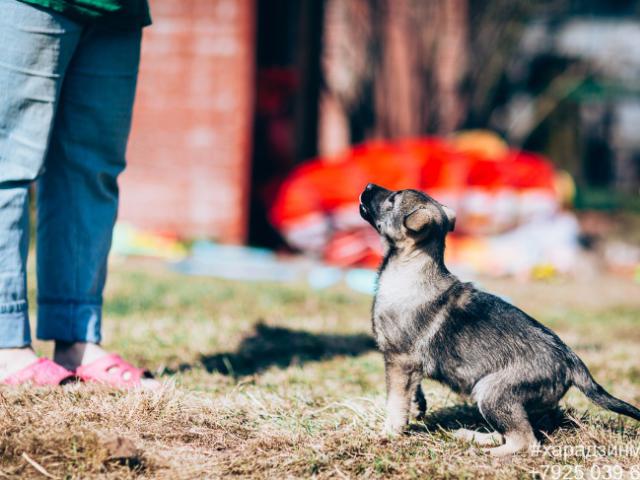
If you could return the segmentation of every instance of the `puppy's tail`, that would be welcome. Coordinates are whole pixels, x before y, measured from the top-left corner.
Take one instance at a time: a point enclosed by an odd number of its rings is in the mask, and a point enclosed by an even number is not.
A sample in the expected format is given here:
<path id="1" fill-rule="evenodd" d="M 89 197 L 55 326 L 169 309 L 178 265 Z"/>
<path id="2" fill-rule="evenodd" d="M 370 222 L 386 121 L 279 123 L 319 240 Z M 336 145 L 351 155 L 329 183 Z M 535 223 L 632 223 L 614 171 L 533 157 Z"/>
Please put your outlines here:
<path id="1" fill-rule="evenodd" d="M 574 361 L 573 376 L 573 384 L 587 396 L 591 401 L 600 406 L 613 412 L 627 416 L 640 422 L 640 410 L 632 405 L 621 400 L 611 395 L 600 385 L 595 381 L 584 363 L 575 355 Z"/>

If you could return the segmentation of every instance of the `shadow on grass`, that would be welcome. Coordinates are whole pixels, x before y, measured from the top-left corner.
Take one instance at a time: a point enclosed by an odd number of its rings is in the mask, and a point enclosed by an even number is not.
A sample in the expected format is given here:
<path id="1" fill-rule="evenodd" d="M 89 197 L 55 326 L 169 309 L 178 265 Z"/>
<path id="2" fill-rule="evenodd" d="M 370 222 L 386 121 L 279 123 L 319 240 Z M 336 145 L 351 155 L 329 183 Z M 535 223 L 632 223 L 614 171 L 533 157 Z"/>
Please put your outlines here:
<path id="1" fill-rule="evenodd" d="M 269 326 L 259 322 L 251 334 L 244 338 L 236 351 L 204 356 L 200 359 L 208 372 L 218 372 L 235 377 L 254 374 L 273 366 L 284 368 L 294 365 L 300 365 L 309 361 L 325 360 L 337 356 L 357 356 L 375 349 L 375 343 L 371 336 L 363 334 L 342 335 L 338 334 L 319 334 L 279 327 Z"/>
<path id="2" fill-rule="evenodd" d="M 475 405 L 462 404 L 443 408 L 427 414 L 421 421 L 410 426 L 410 431 L 417 432 L 426 432 L 433 433 L 439 430 L 453 431 L 462 428 L 480 431 L 490 432 L 495 430 L 484 419 Z M 552 434 L 559 429 L 566 429 L 570 430 L 579 428 L 571 418 L 577 415 L 571 409 L 567 411 L 559 407 L 554 409 L 530 416 L 530 420 L 537 438 L 542 442 L 546 441 L 546 436 Z"/>

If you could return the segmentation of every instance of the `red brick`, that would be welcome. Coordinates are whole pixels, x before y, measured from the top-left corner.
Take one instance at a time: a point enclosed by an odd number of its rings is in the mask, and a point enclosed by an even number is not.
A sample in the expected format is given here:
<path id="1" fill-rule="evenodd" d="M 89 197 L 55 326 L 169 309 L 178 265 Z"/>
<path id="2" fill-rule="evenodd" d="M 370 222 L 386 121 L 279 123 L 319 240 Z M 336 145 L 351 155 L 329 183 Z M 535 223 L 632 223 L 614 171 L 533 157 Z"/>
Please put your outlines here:
<path id="1" fill-rule="evenodd" d="M 254 22 L 255 6 L 253 0 L 150 0 L 154 25 L 145 29 L 137 97 L 128 154 L 128 167 L 121 179 L 121 199 L 120 219 L 145 229 L 174 232 L 184 237 L 208 237 L 236 243 L 246 240 L 251 130 L 253 116 Z"/>

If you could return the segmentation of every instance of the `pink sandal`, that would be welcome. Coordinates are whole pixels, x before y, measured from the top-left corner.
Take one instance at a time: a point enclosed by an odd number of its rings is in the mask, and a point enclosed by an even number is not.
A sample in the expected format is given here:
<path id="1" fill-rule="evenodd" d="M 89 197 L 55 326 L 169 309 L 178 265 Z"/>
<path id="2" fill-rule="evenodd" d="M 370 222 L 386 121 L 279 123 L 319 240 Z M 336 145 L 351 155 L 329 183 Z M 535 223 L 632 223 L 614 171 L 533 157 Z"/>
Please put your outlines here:
<path id="1" fill-rule="evenodd" d="M 141 379 L 146 378 L 151 378 L 150 374 L 145 370 L 137 368 L 124 360 L 118 354 L 109 354 L 94 361 L 86 365 L 79 366 L 75 372 L 76 377 L 82 381 L 99 383 L 117 388 L 129 388 L 141 386 Z"/>
<path id="2" fill-rule="evenodd" d="M 35 386 L 57 386 L 74 377 L 73 373 L 49 359 L 45 358 L 39 358 L 35 362 L 3 379 L 0 383 L 6 385 L 20 385 L 29 383 Z"/>

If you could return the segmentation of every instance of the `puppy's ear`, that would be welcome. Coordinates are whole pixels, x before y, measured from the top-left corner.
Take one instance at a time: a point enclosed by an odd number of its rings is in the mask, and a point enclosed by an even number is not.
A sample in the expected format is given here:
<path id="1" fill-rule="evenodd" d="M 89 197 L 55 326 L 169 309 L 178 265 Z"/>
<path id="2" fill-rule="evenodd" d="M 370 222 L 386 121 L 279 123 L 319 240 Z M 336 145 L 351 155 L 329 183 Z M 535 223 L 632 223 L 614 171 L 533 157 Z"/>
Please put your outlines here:
<path id="1" fill-rule="evenodd" d="M 431 220 L 431 216 L 426 208 L 420 207 L 415 210 L 404 218 L 404 226 L 409 230 L 416 233 L 422 230 Z"/>
<path id="2" fill-rule="evenodd" d="M 446 206 L 442 205 L 443 210 L 447 218 L 448 222 L 448 228 L 449 232 L 454 231 L 456 219 L 456 215 L 454 211 L 450 208 Z"/>

